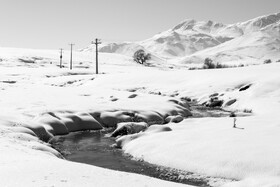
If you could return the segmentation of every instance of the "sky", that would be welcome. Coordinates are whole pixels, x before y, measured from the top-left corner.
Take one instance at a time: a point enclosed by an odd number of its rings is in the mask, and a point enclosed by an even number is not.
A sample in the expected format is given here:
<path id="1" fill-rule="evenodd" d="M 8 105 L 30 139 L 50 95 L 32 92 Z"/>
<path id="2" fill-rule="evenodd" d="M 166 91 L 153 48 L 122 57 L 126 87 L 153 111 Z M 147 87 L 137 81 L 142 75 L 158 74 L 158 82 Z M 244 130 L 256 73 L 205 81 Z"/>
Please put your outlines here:
<path id="1" fill-rule="evenodd" d="M 248 20 L 260 16 L 280 12 L 280 0 L 0 0 L 0 47 L 7 47 L 29 48 L 40 49 L 49 49 L 70 48 L 69 43 L 75 43 L 75 48 L 83 48 L 90 44 L 95 38 L 99 38 L 105 42 L 136 41 L 147 39 L 158 33 L 171 28 L 186 19 L 193 19 L 203 21 L 211 20 L 223 23 L 234 23 Z"/>

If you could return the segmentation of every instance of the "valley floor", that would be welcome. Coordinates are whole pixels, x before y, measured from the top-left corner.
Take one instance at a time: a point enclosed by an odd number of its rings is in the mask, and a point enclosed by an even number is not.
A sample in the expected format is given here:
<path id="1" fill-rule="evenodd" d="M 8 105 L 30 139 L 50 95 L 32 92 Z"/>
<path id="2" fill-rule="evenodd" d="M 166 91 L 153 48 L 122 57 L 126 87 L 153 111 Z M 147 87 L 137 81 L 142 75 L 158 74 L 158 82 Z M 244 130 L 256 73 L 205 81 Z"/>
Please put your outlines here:
<path id="1" fill-rule="evenodd" d="M 132 116 L 137 116 L 152 126 L 144 132 L 119 138 L 117 142 L 122 149 L 134 157 L 151 163 L 188 171 L 209 178 L 210 186 L 261 186 L 280 186 L 280 147 L 278 143 L 280 139 L 280 118 L 278 114 L 280 110 L 280 63 L 237 68 L 194 71 L 144 67 L 134 63 L 130 58 L 119 55 L 101 54 L 100 59 L 101 74 L 94 75 L 94 68 L 90 62 L 91 56 L 85 53 L 74 53 L 76 57 L 74 70 L 70 71 L 66 68 L 60 69 L 56 66 L 57 62 L 55 52 L 49 51 L 33 51 L 5 49 L 1 49 L 0 52 L 5 52 L 0 63 L 0 135 L 0 186 L 112 186 L 161 186 L 181 186 L 182 184 L 173 183 L 139 175 L 109 170 L 79 163 L 70 162 L 59 158 L 60 154 L 46 143 L 53 135 L 66 134 L 73 131 L 90 129 L 95 130 L 121 122 L 129 121 Z M 189 98 L 201 104 L 209 102 L 213 96 L 222 101 L 224 109 L 236 112 L 237 128 L 233 128 L 233 118 L 227 117 L 215 118 L 211 117 L 201 118 L 187 118 L 189 110 L 186 102 Z M 185 119 L 178 123 L 173 122 L 163 125 L 156 125 L 166 122 L 168 116 L 181 116 Z M 19 59 L 32 59 L 31 63 Z"/>

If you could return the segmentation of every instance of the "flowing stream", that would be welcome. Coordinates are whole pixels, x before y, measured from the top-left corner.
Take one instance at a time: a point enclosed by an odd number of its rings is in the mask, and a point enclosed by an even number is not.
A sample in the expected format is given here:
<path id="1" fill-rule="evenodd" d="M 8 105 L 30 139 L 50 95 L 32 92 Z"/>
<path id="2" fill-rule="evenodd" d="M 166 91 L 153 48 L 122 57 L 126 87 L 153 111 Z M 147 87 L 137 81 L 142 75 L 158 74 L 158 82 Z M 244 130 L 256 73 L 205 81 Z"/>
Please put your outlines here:
<path id="1" fill-rule="evenodd" d="M 62 154 L 67 160 L 77 162 L 84 163 L 100 167 L 121 171 L 135 173 L 170 181 L 175 182 L 197 186 L 208 187 L 212 179 L 221 181 L 226 179 L 211 178 L 180 170 L 159 166 L 142 161 L 136 160 L 123 152 L 123 151 L 112 146 L 115 142 L 115 138 L 107 136 L 113 130 L 104 130 L 100 131 L 89 131 L 77 132 L 62 136 L 55 136 L 50 142 L 54 148 L 62 153 Z M 193 118 L 208 117 L 224 117 L 229 116 L 229 112 L 219 109 L 211 109 L 197 105 L 192 105 Z"/>
<path id="2" fill-rule="evenodd" d="M 50 142 L 54 148 L 61 152 L 64 157 L 68 160 L 92 165 L 109 169 L 128 172 L 136 173 L 153 177 L 165 180 L 187 184 L 196 186 L 200 186 L 207 187 L 207 180 L 201 177 L 197 176 L 192 173 L 187 172 L 155 165 L 145 162 L 137 160 L 132 159 L 132 157 L 124 153 L 121 149 L 117 149 L 111 146 L 115 143 L 114 138 L 105 135 L 109 132 L 103 131 L 85 131 L 83 132 L 79 132 L 71 133 L 67 135 L 63 136 L 57 136 L 53 138 Z"/>

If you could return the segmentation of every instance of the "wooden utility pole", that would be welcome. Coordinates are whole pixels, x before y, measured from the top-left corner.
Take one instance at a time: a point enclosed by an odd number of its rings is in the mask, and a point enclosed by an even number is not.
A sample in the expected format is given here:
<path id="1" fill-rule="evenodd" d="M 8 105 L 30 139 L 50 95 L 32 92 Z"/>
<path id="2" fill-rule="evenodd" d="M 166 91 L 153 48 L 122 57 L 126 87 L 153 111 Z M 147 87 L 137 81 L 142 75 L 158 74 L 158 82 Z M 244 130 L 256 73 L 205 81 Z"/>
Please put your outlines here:
<path id="1" fill-rule="evenodd" d="M 61 47 L 60 49 L 60 68 L 62 68 L 62 53 L 63 49 Z"/>
<path id="2" fill-rule="evenodd" d="M 96 41 L 91 43 L 96 45 L 96 74 L 98 74 L 98 44 L 101 44 L 100 39 L 96 38 L 95 40 Z"/>
<path id="3" fill-rule="evenodd" d="M 72 46 L 71 47 L 70 60 L 70 70 L 72 70 L 72 53 L 73 45 L 76 45 L 72 43 L 68 45 Z"/>
<path id="4" fill-rule="evenodd" d="M 236 128 L 236 117 L 234 117 L 234 121 L 233 128 Z"/>

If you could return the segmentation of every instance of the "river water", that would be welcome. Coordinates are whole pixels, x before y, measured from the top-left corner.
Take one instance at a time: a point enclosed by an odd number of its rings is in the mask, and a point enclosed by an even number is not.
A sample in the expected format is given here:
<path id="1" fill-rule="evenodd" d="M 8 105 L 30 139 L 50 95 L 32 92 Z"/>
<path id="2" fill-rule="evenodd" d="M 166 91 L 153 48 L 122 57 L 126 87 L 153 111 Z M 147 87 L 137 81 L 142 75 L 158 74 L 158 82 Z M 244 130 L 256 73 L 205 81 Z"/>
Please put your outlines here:
<path id="1" fill-rule="evenodd" d="M 63 136 L 57 136 L 53 138 L 50 142 L 54 148 L 61 152 L 62 154 L 67 160 L 77 162 L 84 163 L 100 167 L 121 171 L 136 173 L 153 177 L 165 180 L 198 186 L 209 186 L 204 178 L 198 176 L 191 173 L 174 169 L 163 167 L 132 159 L 132 157 L 124 153 L 121 149 L 117 149 L 112 146 L 115 142 L 114 138 L 107 136 L 108 132 L 106 131 L 85 131 L 83 132 L 79 132 L 71 133 L 67 135 Z"/>
<path id="2" fill-rule="evenodd" d="M 77 162 L 84 163 L 100 167 L 121 171 L 140 174 L 165 180 L 181 183 L 197 186 L 207 187 L 211 181 L 222 181 L 228 179 L 213 178 L 175 169 L 159 166 L 145 162 L 133 159 L 130 155 L 124 153 L 123 151 L 112 146 L 115 142 L 115 138 L 108 136 L 113 129 L 106 129 L 108 130 L 94 131 L 86 131 L 70 133 L 70 134 L 62 136 L 55 136 L 50 142 L 54 148 L 62 153 L 62 154 L 67 160 Z M 226 117 L 231 113 L 218 108 L 210 108 L 192 103 L 191 106 L 193 118 L 210 117 Z"/>

